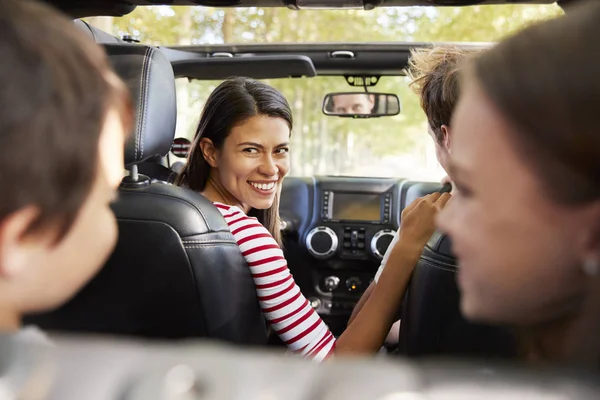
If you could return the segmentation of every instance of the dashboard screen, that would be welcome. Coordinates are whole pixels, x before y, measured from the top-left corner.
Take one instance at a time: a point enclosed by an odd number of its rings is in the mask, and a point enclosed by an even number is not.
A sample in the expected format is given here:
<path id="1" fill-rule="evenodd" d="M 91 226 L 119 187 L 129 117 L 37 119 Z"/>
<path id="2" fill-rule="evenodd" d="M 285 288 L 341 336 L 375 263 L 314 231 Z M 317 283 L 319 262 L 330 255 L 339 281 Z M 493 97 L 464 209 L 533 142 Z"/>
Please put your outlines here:
<path id="1" fill-rule="evenodd" d="M 331 218 L 335 220 L 356 221 L 381 221 L 381 194 L 361 193 L 345 193 L 335 192 L 333 196 L 332 213 Z"/>

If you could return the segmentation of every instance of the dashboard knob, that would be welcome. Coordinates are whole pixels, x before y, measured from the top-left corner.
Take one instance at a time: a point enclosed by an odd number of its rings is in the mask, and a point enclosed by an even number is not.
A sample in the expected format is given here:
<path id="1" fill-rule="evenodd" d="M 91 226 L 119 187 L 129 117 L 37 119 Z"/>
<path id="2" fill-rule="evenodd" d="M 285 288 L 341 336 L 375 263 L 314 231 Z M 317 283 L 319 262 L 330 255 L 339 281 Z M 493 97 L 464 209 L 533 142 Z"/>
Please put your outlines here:
<path id="1" fill-rule="evenodd" d="M 324 279 L 324 285 L 326 290 L 330 292 L 334 291 L 339 285 L 340 279 L 339 277 L 335 276 L 329 276 Z"/>
<path id="2" fill-rule="evenodd" d="M 397 231 L 387 229 L 378 231 L 373 237 L 371 241 L 371 251 L 377 258 L 382 259 L 384 255 L 392 241 Z"/>
<path id="3" fill-rule="evenodd" d="M 338 246 L 338 238 L 335 232 L 330 227 L 321 226 L 313 229 L 309 232 L 306 238 L 306 246 L 309 252 L 313 257 L 321 259 L 327 259 L 334 255 Z"/>
<path id="4" fill-rule="evenodd" d="M 360 289 L 362 285 L 362 281 L 357 277 L 351 277 L 347 278 L 345 283 L 346 287 L 349 292 L 354 292 Z"/>
<path id="5" fill-rule="evenodd" d="M 316 310 L 319 309 L 322 303 L 322 302 L 319 298 L 315 297 L 311 297 L 308 299 L 312 308 Z"/>

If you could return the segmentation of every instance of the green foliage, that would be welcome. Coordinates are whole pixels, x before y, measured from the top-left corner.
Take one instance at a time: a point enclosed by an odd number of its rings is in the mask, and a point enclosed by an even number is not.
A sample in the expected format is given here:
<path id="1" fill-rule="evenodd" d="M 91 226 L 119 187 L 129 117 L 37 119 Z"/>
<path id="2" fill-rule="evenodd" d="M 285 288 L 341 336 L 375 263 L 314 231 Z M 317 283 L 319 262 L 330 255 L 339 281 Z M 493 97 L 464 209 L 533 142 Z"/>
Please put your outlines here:
<path id="1" fill-rule="evenodd" d="M 207 43 L 388 42 L 492 42 L 512 33 L 531 23 L 560 15 L 562 11 L 556 5 L 538 6 L 513 5 L 503 6 L 381 8 L 373 11 L 293 11 L 283 8 L 220 9 L 200 7 L 139 7 L 128 16 L 108 20 L 90 19 L 91 24 L 96 24 L 116 35 L 130 34 L 138 37 L 142 43 L 154 45 L 183 45 Z M 399 116 L 361 120 L 354 120 L 324 116 L 321 112 L 322 99 L 327 92 L 350 90 L 341 77 L 320 77 L 312 79 L 283 79 L 266 82 L 282 91 L 292 106 L 295 122 L 292 138 L 292 170 L 295 175 L 330 174 L 348 174 L 378 176 L 408 176 L 421 179 L 438 178 L 441 171 L 436 166 L 432 142 L 426 132 L 426 122 L 417 98 L 411 91 L 406 77 L 383 77 L 374 91 L 397 93 L 402 101 L 402 111 Z M 178 136 L 192 137 L 205 100 L 219 82 L 198 81 L 190 82 L 180 78 L 177 83 L 179 112 L 178 121 Z"/>

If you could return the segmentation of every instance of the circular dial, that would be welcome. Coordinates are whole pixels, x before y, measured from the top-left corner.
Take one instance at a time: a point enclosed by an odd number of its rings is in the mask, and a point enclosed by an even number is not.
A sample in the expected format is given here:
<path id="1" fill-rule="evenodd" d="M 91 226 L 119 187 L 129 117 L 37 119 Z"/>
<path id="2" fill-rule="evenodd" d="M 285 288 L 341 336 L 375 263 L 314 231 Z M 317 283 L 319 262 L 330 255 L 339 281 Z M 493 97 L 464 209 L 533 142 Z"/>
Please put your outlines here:
<path id="1" fill-rule="evenodd" d="M 322 303 L 320 299 L 315 297 L 311 297 L 308 299 L 312 308 L 316 310 L 319 309 Z"/>
<path id="2" fill-rule="evenodd" d="M 306 238 L 306 245 L 309 252 L 316 258 L 325 259 L 331 257 L 337 249 L 338 245 L 338 237 L 332 229 L 328 227 L 321 226 L 313 229 L 309 232 Z"/>
<path id="3" fill-rule="evenodd" d="M 392 241 L 397 231 L 391 230 L 381 230 L 375 234 L 371 242 L 371 250 L 377 258 L 382 259 L 384 255 Z"/>
<path id="4" fill-rule="evenodd" d="M 362 284 L 362 283 L 361 279 L 357 277 L 352 276 L 348 278 L 347 278 L 345 283 L 346 287 L 349 292 L 353 292 L 357 291 L 361 288 Z"/>
<path id="5" fill-rule="evenodd" d="M 334 291 L 339 285 L 340 281 L 340 278 L 336 276 L 329 276 L 324 279 L 324 285 L 326 290 L 330 292 Z"/>

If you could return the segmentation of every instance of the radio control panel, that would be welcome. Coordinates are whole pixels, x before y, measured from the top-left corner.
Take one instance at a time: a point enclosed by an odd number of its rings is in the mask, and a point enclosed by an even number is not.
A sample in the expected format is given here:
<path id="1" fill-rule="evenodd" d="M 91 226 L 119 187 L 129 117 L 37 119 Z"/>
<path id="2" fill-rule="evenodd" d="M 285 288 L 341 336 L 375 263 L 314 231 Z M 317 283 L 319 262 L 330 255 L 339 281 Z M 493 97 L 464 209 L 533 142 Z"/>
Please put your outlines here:
<path id="1" fill-rule="evenodd" d="M 386 187 L 383 191 L 376 188 L 367 188 L 361 191 L 323 188 L 317 193 L 319 217 L 317 226 L 311 229 L 306 237 L 306 247 L 312 256 L 319 259 L 329 259 L 334 258 L 364 260 L 381 260 L 395 233 L 391 222 L 394 217 L 393 207 L 394 201 L 393 187 Z"/>

